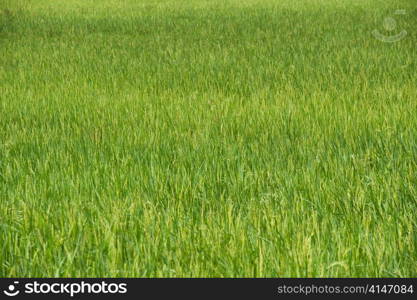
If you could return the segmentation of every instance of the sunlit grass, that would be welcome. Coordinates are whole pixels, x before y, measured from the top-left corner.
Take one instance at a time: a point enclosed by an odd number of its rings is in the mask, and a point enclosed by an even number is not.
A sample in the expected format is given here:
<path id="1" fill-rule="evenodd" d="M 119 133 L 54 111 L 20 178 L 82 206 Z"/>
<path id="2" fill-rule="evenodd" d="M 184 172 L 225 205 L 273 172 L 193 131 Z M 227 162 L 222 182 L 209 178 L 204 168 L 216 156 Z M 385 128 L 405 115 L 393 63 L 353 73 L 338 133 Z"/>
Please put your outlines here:
<path id="1" fill-rule="evenodd" d="M 221 277 L 276 276 L 374 276 L 378 277 L 417 276 L 417 168 L 416 7 L 414 1 L 294 0 L 199 1 L 45 0 L 0 0 L 0 231 L 0 276 L 144 276 L 173 277 L 196 276 Z M 384 43 L 371 36 L 375 29 L 388 36 L 405 29 L 408 36 L 396 43 Z M 396 31 L 387 32 L 382 22 L 388 15 L 398 20 Z M 407 15 L 394 15 L 396 9 L 406 9 Z"/>

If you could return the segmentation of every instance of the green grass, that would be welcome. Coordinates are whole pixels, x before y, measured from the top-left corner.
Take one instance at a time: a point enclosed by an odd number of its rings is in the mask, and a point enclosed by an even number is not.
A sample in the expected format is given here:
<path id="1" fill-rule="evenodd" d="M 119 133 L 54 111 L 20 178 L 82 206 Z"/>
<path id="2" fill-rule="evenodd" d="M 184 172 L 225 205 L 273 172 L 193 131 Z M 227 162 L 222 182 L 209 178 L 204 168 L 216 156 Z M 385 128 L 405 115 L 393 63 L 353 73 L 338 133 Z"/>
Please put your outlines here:
<path id="1" fill-rule="evenodd" d="M 244 0 L 153 0 L 65 0 L 0 0 L 0 213 L 0 277 L 22 276 L 199 277 L 315 277 L 330 276 L 353 277 L 386 277 L 417 276 L 417 18 L 416 1 L 398 0 Z M 386 36 L 407 30 L 407 36 L 397 43 L 383 43 L 372 36 L 374 28 Z M 383 19 L 394 16 L 398 26 L 392 33 L 383 28 Z M 396 9 L 406 9 L 407 15 L 394 15 Z"/>

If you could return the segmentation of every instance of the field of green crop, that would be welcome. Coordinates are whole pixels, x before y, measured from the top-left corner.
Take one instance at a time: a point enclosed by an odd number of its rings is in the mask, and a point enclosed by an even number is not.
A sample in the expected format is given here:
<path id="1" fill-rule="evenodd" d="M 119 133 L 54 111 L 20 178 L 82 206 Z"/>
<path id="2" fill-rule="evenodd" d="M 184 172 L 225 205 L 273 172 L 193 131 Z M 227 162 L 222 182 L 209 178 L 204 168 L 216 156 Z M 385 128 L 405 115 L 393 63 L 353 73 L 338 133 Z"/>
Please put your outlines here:
<path id="1" fill-rule="evenodd" d="M 38 0 L 0 0 L 0 277 L 30 276 L 45 277 L 328 277 L 388 277 L 417 276 L 417 3 L 413 0 Z M 375 31 L 388 38 L 403 34 L 396 42 L 388 42 L 375 37 Z"/>

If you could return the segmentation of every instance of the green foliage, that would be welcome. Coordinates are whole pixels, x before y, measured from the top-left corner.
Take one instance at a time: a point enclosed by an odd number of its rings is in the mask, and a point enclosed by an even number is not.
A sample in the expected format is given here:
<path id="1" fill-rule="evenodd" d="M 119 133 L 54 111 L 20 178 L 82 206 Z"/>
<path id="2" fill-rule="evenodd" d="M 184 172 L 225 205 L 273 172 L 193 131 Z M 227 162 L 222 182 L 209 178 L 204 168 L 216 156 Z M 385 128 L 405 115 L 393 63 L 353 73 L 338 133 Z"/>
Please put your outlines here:
<path id="1" fill-rule="evenodd" d="M 211 277 L 286 276 L 373 276 L 380 277 L 417 276 L 417 158 L 416 19 L 411 15 L 395 16 L 395 9 L 414 10 L 412 1 L 294 0 L 198 1 L 47 0 L 15 2 L 1 0 L 0 58 L 0 277 L 37 276 L 155 276 L 162 277 L 205 276 Z M 371 36 L 374 28 L 389 36 L 382 25 L 386 16 L 396 17 L 398 28 L 409 32 L 404 39 L 396 43 L 384 43 Z"/>

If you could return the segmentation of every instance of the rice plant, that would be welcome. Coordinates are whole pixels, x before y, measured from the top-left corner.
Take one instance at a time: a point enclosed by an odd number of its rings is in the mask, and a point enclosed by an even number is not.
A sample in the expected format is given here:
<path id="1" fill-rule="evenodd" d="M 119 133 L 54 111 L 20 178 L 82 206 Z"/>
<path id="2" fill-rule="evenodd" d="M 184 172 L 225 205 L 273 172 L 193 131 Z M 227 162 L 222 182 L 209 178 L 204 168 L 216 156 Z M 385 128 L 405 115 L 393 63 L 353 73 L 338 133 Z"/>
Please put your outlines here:
<path id="1" fill-rule="evenodd" d="M 0 0 L 0 277 L 390 277 L 417 276 L 417 131 L 416 2 L 411 0 L 105 0 L 12 0 Z"/>

